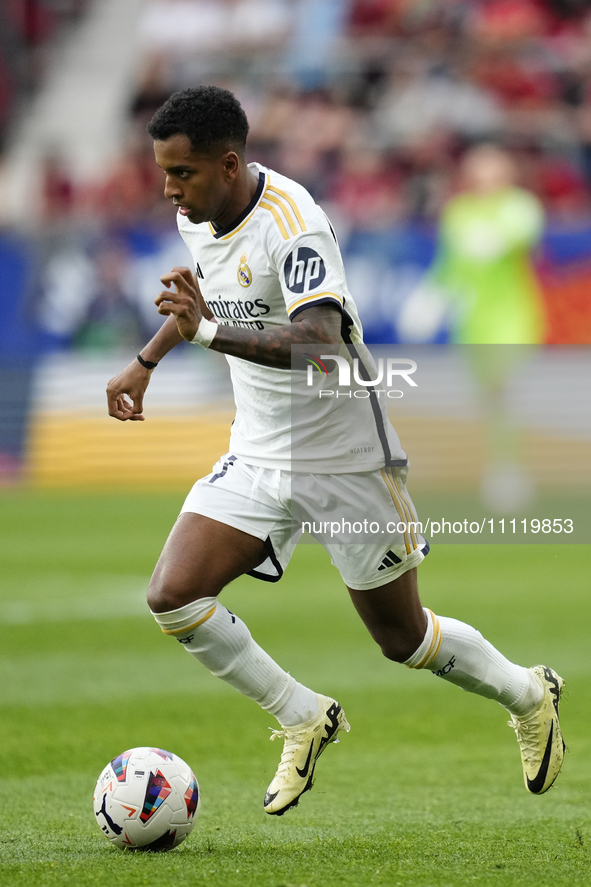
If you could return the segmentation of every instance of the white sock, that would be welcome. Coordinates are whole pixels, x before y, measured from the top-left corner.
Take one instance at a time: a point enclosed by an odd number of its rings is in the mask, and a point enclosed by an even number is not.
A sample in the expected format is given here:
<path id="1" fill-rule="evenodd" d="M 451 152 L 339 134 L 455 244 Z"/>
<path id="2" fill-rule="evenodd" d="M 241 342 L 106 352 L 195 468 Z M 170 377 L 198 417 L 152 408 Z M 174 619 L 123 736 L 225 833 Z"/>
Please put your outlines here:
<path id="1" fill-rule="evenodd" d="M 258 703 L 261 707 L 275 716 L 282 726 L 293 726 L 311 719 L 319 710 L 315 693 L 297 682 L 275 662 L 268 655 L 253 639 L 246 625 L 213 597 L 199 599 L 179 609 L 153 615 L 163 632 L 174 637 L 200 662 L 212 673 Z"/>
<path id="2" fill-rule="evenodd" d="M 510 662 L 472 627 L 455 619 L 435 616 L 431 611 L 425 608 L 428 623 L 425 637 L 419 648 L 404 664 L 412 668 L 422 669 L 427 668 L 435 674 L 465 690 L 497 701 L 515 715 L 524 715 L 532 711 L 541 700 L 543 692 L 539 682 L 528 669 Z"/>

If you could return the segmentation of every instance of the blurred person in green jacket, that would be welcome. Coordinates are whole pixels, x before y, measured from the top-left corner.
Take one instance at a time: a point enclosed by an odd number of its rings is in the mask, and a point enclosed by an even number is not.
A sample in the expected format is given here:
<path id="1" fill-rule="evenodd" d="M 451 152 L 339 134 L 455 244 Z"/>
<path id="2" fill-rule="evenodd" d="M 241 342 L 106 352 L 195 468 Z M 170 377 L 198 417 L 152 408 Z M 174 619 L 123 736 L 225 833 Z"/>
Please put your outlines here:
<path id="1" fill-rule="evenodd" d="M 468 151 L 464 158 L 461 171 L 465 188 L 450 200 L 443 209 L 439 232 L 439 250 L 430 278 L 443 288 L 453 307 L 452 337 L 454 342 L 476 344 L 534 344 L 543 342 L 545 334 L 545 319 L 541 293 L 531 261 L 531 251 L 540 241 L 544 223 L 543 209 L 538 199 L 531 193 L 515 185 L 516 171 L 514 162 L 508 153 L 491 144 L 483 144 Z"/>
<path id="2" fill-rule="evenodd" d="M 452 338 L 456 343 L 478 345 L 534 345 L 542 342 L 545 335 L 545 319 L 541 292 L 530 255 L 541 239 L 544 222 L 544 213 L 540 202 L 535 195 L 515 185 L 516 167 L 511 155 L 495 145 L 483 144 L 468 151 L 463 160 L 461 171 L 464 189 L 450 200 L 443 210 L 440 222 L 438 255 L 432 273 L 434 281 L 444 289 L 451 303 L 453 314 Z M 469 358 L 474 376 L 479 383 L 481 401 L 486 422 L 486 456 L 480 484 L 481 499 L 490 510 L 499 513 L 522 510 L 534 497 L 534 484 L 525 469 L 520 437 L 507 403 L 507 392 L 515 370 L 532 355 L 529 349 L 513 348 L 471 348 Z"/>
<path id="3" fill-rule="evenodd" d="M 536 349 L 515 347 L 541 344 L 545 337 L 545 315 L 541 293 L 530 255 L 541 239 L 544 223 L 544 213 L 540 202 L 535 195 L 515 185 L 516 167 L 509 153 L 492 144 L 483 144 L 468 150 L 460 167 L 462 190 L 448 201 L 441 214 L 437 253 L 434 263 L 401 313 L 398 326 L 401 339 L 408 342 L 427 341 L 446 318 L 449 326 L 451 342 L 463 345 L 488 346 L 467 348 L 465 355 L 471 375 L 477 383 L 486 441 L 480 488 L 481 501 L 494 513 L 521 512 L 534 498 L 534 483 L 525 468 L 520 434 L 508 402 L 509 390 L 521 366 L 534 355 Z"/>

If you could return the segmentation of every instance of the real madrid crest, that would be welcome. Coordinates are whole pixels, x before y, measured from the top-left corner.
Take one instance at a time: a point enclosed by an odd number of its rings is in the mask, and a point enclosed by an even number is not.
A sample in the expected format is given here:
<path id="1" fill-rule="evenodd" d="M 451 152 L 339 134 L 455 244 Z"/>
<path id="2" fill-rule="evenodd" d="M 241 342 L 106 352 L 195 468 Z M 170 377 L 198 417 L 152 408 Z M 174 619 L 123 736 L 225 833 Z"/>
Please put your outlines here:
<path id="1" fill-rule="evenodd" d="M 247 262 L 247 254 L 242 254 L 238 268 L 237 275 L 238 281 L 241 286 L 246 287 L 250 286 L 252 279 L 252 274 Z"/>

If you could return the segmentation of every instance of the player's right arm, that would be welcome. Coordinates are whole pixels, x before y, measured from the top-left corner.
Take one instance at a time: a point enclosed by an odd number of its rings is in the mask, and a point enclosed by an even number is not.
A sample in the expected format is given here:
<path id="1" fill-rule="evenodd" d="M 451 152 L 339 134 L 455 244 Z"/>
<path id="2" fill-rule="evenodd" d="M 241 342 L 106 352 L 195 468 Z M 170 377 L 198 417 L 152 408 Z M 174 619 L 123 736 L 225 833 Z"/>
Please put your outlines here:
<path id="1" fill-rule="evenodd" d="M 152 370 L 146 368 L 135 358 L 123 371 L 109 381 L 107 388 L 108 414 L 121 421 L 144 421 L 143 410 L 143 397 L 150 381 Z M 139 352 L 144 361 L 157 363 L 170 351 L 184 340 L 180 332 L 174 316 L 170 316 L 149 343 Z M 199 292 L 198 302 L 200 313 L 208 319 L 214 317 Z M 171 273 L 181 269 L 174 267 Z"/>
<path id="2" fill-rule="evenodd" d="M 150 381 L 152 371 L 142 366 L 136 358 L 120 373 L 109 381 L 107 388 L 108 414 L 121 421 L 144 421 L 143 410 L 143 397 Z M 145 361 L 157 363 L 171 350 L 183 340 L 176 323 L 174 317 L 169 317 L 149 343 L 141 350 L 140 355 Z"/>

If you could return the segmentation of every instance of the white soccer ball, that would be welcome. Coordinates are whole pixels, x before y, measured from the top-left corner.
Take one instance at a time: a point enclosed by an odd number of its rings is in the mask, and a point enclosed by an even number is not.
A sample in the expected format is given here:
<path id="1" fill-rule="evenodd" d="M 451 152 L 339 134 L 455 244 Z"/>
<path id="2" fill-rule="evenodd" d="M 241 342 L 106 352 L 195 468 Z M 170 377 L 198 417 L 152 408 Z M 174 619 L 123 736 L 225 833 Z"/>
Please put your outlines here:
<path id="1" fill-rule="evenodd" d="M 149 851 L 164 851 L 178 846 L 191 832 L 199 815 L 201 799 L 198 782 L 190 767 L 177 755 L 154 747 L 139 747 L 124 752 L 116 757 L 105 767 L 96 784 L 94 796 L 94 811 L 99 828 L 116 847 Z"/>

